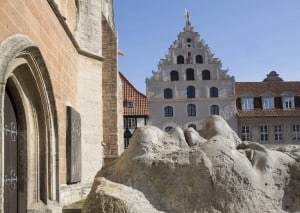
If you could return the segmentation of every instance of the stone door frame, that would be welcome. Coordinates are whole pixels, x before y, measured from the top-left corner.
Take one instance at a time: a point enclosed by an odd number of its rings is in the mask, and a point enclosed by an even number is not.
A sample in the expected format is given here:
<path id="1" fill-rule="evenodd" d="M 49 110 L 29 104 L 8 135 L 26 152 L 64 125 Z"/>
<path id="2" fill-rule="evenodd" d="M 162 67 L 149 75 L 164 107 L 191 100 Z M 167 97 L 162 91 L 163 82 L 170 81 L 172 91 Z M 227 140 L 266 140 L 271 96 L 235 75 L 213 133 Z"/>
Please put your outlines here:
<path id="1" fill-rule="evenodd" d="M 24 188 L 23 192 L 19 194 L 20 205 L 28 211 L 34 210 L 49 209 L 57 204 L 59 199 L 58 156 L 58 128 L 55 101 L 52 87 L 49 75 L 41 53 L 28 36 L 17 34 L 8 38 L 0 44 L 0 126 L 2 130 L 0 133 L 1 146 L 0 147 L 0 191 L 0 212 L 3 211 L 4 193 L 3 195 L 4 177 L 4 137 L 3 132 L 4 114 L 4 104 L 5 90 L 9 90 L 16 107 L 16 110 L 20 120 L 19 124 L 20 128 L 19 133 L 24 146 L 22 150 L 21 157 L 24 163 L 23 167 L 24 177 Z"/>

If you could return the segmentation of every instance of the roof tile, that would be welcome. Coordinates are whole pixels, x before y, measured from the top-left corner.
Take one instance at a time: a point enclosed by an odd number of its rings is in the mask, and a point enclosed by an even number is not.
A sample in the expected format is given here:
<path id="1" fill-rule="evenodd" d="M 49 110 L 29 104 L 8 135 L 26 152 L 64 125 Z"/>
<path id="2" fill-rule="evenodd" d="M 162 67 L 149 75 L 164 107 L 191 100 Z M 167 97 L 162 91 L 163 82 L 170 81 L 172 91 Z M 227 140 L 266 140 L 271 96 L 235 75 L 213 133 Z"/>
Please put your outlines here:
<path id="1" fill-rule="evenodd" d="M 149 101 L 148 97 L 143 94 L 136 89 L 123 74 L 119 72 L 122 80 L 123 94 L 123 102 L 124 100 L 123 106 L 124 112 L 124 116 L 149 116 Z M 134 107 L 130 108 L 126 106 L 128 101 L 133 101 L 134 103 Z"/>

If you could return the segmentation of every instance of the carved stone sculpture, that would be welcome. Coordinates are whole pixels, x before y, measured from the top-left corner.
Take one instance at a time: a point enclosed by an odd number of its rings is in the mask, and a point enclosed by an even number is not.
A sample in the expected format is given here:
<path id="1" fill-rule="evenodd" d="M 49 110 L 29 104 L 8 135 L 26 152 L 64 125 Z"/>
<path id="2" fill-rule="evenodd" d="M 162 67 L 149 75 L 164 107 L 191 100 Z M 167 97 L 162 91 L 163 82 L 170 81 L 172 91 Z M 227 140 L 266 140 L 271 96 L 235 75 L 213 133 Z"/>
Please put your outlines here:
<path id="1" fill-rule="evenodd" d="M 96 176 L 93 187 L 86 201 L 83 212 L 176 212 L 180 213 L 213 212 L 300 212 L 300 164 L 296 155 L 270 150 L 257 143 L 247 142 L 241 142 L 237 136 L 220 116 L 210 116 L 205 123 L 201 132 L 202 137 L 195 131 L 188 129 L 184 131 L 177 127 L 171 134 L 166 133 L 155 127 L 150 126 L 138 128 L 133 135 L 128 149 L 115 161 L 101 169 Z M 297 147 L 292 149 L 297 154 Z"/>

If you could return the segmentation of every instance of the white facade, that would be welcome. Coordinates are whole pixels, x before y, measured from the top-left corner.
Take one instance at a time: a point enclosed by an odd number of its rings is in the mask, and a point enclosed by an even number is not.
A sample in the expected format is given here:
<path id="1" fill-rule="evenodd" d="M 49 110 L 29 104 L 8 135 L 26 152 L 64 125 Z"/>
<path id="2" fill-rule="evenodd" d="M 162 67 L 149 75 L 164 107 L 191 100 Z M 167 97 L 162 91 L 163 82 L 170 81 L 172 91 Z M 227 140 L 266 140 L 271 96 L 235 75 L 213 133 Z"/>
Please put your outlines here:
<path id="1" fill-rule="evenodd" d="M 187 12 L 186 19 L 186 25 L 183 32 L 179 33 L 178 38 L 170 47 L 165 59 L 161 59 L 158 66 L 158 70 L 152 73 L 151 78 L 146 78 L 147 95 L 149 98 L 149 102 L 150 115 L 148 124 L 156 126 L 167 131 L 177 126 L 184 128 L 191 126 L 200 129 L 203 121 L 206 117 L 212 114 L 219 114 L 227 121 L 234 130 L 237 130 L 236 108 L 234 92 L 234 77 L 228 75 L 226 70 L 222 69 L 221 61 L 212 54 L 208 46 L 200 37 L 199 33 L 194 31 L 189 19 L 189 15 Z"/>

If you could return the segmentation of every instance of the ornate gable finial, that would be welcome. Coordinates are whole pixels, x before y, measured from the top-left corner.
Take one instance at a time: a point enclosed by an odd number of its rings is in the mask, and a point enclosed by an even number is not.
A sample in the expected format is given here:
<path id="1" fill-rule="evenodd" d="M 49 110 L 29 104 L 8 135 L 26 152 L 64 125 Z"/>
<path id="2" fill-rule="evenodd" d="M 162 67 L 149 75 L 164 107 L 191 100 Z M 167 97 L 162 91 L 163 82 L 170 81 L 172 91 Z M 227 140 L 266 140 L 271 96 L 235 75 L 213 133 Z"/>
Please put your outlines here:
<path id="1" fill-rule="evenodd" d="M 187 9 L 185 7 L 185 14 L 186 26 L 190 26 L 190 24 L 191 26 L 190 15 Z"/>

